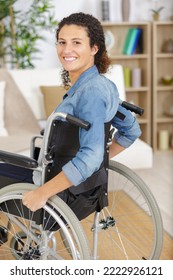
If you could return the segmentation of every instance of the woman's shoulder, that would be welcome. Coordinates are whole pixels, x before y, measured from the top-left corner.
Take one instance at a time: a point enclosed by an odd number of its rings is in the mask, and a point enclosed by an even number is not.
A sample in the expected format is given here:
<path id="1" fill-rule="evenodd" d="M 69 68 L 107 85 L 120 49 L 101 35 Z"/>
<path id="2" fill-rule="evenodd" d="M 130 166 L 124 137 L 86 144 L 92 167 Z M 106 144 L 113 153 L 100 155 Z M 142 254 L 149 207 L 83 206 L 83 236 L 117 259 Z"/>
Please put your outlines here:
<path id="1" fill-rule="evenodd" d="M 86 82 L 79 88 L 78 87 L 79 94 L 75 95 L 78 99 L 78 106 L 82 106 L 86 105 L 86 103 L 91 105 L 92 106 L 97 104 L 97 105 L 101 107 L 101 103 L 104 109 L 105 107 L 107 111 L 112 112 L 110 115 L 113 117 L 115 115 L 119 102 L 119 95 L 115 84 L 105 77 L 106 76 L 100 75 L 96 76 L 98 77 L 94 77 L 90 79 Z"/>
<path id="2" fill-rule="evenodd" d="M 102 74 L 98 74 L 98 75 L 92 77 L 83 83 L 79 89 L 85 92 L 89 92 L 90 91 L 94 93 L 92 94 L 100 94 L 106 92 L 108 93 L 113 91 L 114 93 L 117 92 L 117 88 L 115 84 L 110 80 Z"/>

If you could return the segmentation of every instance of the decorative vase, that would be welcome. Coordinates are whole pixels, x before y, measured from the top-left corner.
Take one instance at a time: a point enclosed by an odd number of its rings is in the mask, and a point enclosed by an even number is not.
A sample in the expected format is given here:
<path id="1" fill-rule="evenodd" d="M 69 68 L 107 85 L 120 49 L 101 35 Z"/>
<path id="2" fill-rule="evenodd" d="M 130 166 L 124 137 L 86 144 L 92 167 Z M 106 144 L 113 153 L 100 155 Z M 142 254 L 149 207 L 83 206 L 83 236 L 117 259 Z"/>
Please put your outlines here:
<path id="1" fill-rule="evenodd" d="M 173 53 L 173 39 L 170 39 L 166 40 L 163 44 L 162 48 L 162 52 L 167 53 Z"/>
<path id="2" fill-rule="evenodd" d="M 121 0 L 121 5 L 122 19 L 124 21 L 129 21 L 130 11 L 130 0 Z"/>
<path id="3" fill-rule="evenodd" d="M 160 130 L 159 133 L 159 150 L 168 150 L 169 146 L 169 132 L 166 130 Z"/>
<path id="4" fill-rule="evenodd" d="M 159 21 L 160 17 L 160 15 L 158 14 L 153 14 L 152 17 L 154 21 Z"/>
<path id="5" fill-rule="evenodd" d="M 109 0 L 101 0 L 101 4 L 102 16 L 102 20 L 105 21 L 109 21 L 110 19 L 110 4 Z"/>

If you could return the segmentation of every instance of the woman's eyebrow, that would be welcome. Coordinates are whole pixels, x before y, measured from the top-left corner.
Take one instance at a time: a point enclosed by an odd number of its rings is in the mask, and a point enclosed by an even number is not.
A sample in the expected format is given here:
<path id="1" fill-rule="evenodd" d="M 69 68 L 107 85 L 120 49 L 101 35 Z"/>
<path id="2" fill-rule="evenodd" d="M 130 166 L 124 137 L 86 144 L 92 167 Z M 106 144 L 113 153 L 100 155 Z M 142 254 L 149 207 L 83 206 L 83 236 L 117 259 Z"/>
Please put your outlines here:
<path id="1" fill-rule="evenodd" d="M 82 41 L 83 39 L 82 38 L 74 37 L 75 38 L 71 38 L 71 40 L 78 40 Z M 67 39 L 63 38 L 59 37 L 58 40 L 65 40 Z"/>
<path id="2" fill-rule="evenodd" d="M 81 40 L 82 41 L 84 39 L 80 38 L 72 38 L 72 40 Z"/>

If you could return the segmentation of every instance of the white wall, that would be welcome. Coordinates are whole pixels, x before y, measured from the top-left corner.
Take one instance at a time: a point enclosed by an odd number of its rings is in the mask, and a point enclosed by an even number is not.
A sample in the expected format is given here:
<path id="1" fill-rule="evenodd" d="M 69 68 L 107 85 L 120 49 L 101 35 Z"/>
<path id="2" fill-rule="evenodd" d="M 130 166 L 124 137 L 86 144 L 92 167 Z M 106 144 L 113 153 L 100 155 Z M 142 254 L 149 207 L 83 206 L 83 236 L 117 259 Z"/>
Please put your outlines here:
<path id="1" fill-rule="evenodd" d="M 59 22 L 63 17 L 68 15 L 74 12 L 78 12 L 83 11 L 81 12 L 89 13 L 101 20 L 101 0 L 51 0 L 54 4 L 55 8 L 55 17 Z M 150 8 L 155 8 L 156 4 L 158 7 L 163 6 L 165 7 L 161 14 L 161 20 L 169 20 L 170 16 L 173 15 L 173 0 L 130 0 L 131 6 L 130 17 L 130 21 L 152 20 Z M 58 61 L 56 53 L 55 42 L 55 33 L 50 34 L 50 33 L 46 35 L 48 41 L 44 42 L 40 42 L 39 46 L 41 50 L 41 59 L 34 62 L 36 68 L 49 68 L 58 66 Z M 110 21 L 122 21 L 121 14 L 121 0 L 110 0 Z M 26 0 L 19 0 L 18 5 L 24 9 L 26 8 Z M 27 3 L 27 9 L 28 7 L 29 3 L 30 0 Z"/>
<path id="2" fill-rule="evenodd" d="M 150 9 L 152 8 L 163 6 L 165 7 L 161 14 L 161 19 L 166 20 L 173 14 L 173 1 L 171 0 L 130 0 L 131 10 L 130 19 L 131 21 L 142 20 L 151 20 L 151 14 Z M 56 7 L 56 13 L 57 17 L 59 20 L 63 17 L 68 15 L 73 12 L 82 11 L 86 12 L 91 13 L 95 16 L 101 19 L 101 0 L 63 0 L 63 6 L 62 3 L 61 5 L 59 0 L 53 0 L 54 3 Z M 110 8 L 111 12 L 110 17 L 111 17 L 111 21 L 121 21 L 121 1 L 124 1 L 122 0 L 109 0 L 110 4 Z"/>

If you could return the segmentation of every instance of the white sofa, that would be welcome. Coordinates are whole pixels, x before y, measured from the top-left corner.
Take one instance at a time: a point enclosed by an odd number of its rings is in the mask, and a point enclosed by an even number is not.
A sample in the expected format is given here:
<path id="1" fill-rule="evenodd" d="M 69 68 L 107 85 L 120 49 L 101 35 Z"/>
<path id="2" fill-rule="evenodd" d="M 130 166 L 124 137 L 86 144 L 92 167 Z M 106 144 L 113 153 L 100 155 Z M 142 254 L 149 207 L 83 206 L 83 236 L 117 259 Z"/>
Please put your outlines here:
<path id="1" fill-rule="evenodd" d="M 40 86 L 54 87 L 61 86 L 60 69 L 52 69 L 40 70 L 36 69 L 28 70 L 11 70 L 7 71 L 0 69 L 0 85 L 4 80 L 6 84 L 4 100 L 4 127 L 8 133 L 8 135 L 0 137 L 0 150 L 7 150 L 24 154 L 28 154 L 30 143 L 29 139 L 35 134 L 39 132 L 40 128 L 44 127 L 46 117 L 45 100 L 40 88 Z M 133 144 L 133 145 L 114 158 L 116 160 L 124 164 L 133 169 L 146 168 L 152 167 L 153 152 L 150 146 L 139 139 Z M 122 66 L 118 65 L 114 65 L 106 75 L 109 78 L 116 83 L 122 100 L 125 100 L 125 92 Z M 15 116 L 13 116 L 13 108 L 15 112 Z M 11 115 L 10 126 L 9 125 L 9 119 Z M 8 113 L 11 108 L 11 114 Z M 8 111 L 6 107 L 8 104 Z M 12 97 L 13 101 L 10 101 Z"/>

